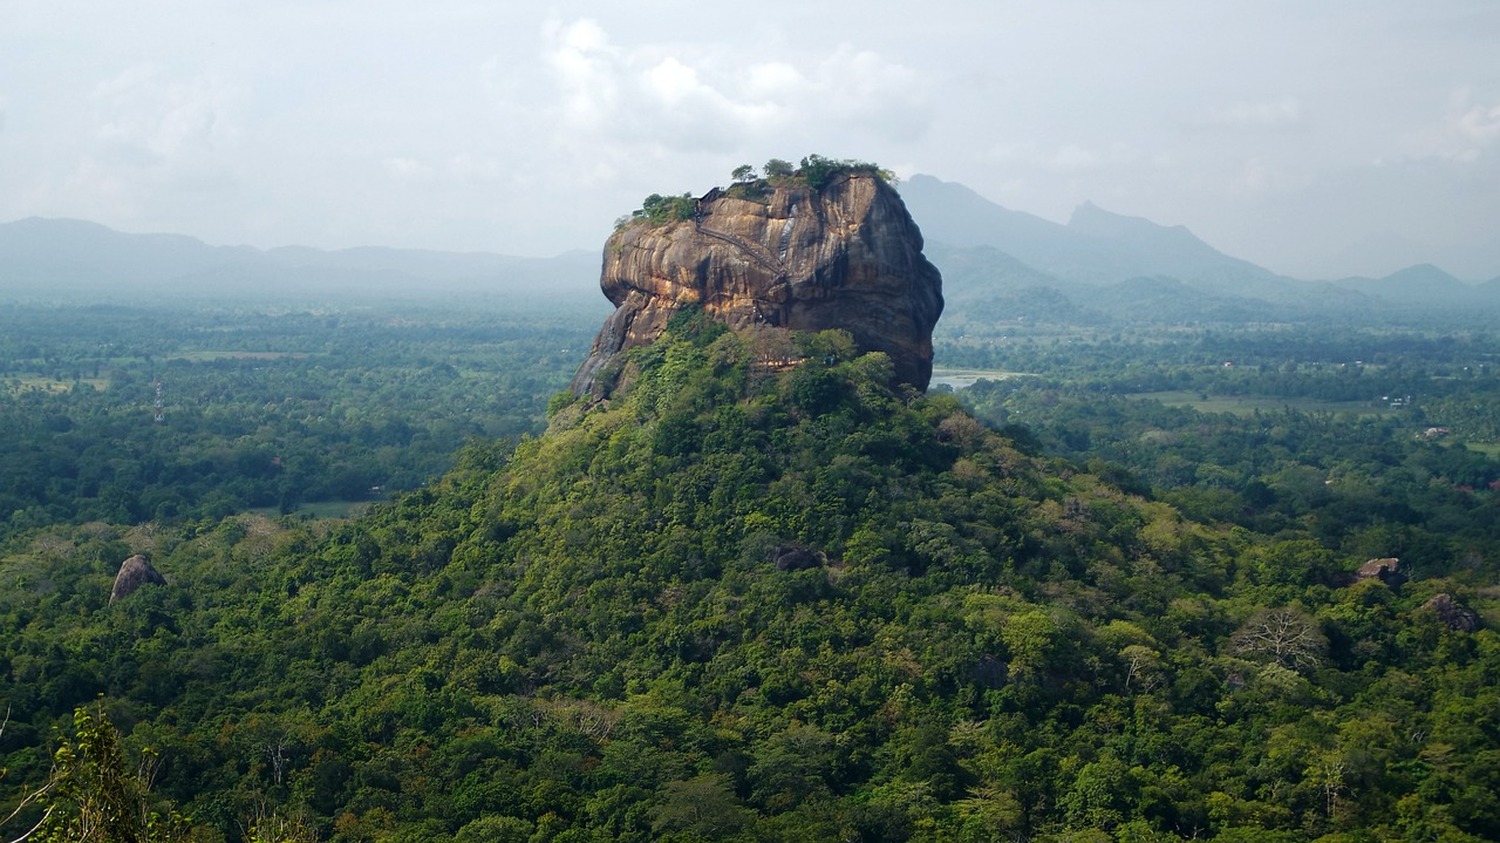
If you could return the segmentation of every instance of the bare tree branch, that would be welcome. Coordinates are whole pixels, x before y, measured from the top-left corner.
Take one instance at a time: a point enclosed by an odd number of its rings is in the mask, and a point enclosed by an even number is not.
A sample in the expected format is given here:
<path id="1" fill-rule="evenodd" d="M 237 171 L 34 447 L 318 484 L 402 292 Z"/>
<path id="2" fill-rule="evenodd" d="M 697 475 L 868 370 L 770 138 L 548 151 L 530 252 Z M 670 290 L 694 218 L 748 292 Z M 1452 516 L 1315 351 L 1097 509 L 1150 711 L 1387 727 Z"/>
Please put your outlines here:
<path id="1" fill-rule="evenodd" d="M 1290 606 L 1259 611 L 1243 624 L 1232 636 L 1230 644 L 1232 651 L 1239 655 L 1265 657 L 1275 663 L 1292 670 L 1303 670 L 1317 665 L 1327 651 L 1328 643 L 1314 619 L 1301 609 Z"/>

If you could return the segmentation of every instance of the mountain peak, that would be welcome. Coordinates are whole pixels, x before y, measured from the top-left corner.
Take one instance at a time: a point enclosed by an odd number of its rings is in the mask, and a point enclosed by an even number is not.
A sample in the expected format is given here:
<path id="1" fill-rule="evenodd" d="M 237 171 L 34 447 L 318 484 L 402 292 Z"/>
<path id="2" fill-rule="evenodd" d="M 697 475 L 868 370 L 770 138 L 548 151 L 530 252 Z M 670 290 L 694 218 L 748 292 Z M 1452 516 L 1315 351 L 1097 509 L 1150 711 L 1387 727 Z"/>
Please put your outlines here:
<path id="1" fill-rule="evenodd" d="M 1268 270 L 1218 252 L 1183 226 L 1162 226 L 1148 219 L 1109 212 L 1091 201 L 1078 205 L 1066 226 L 1000 206 L 962 185 L 924 176 L 914 176 L 903 185 L 902 194 L 932 240 L 961 248 L 991 246 L 1034 268 L 1063 280 L 1092 284 L 1111 284 L 1137 276 L 1164 275 L 1221 286 L 1263 282 L 1277 277 Z"/>
<path id="2" fill-rule="evenodd" d="M 1402 269 L 1385 276 L 1383 280 L 1392 282 L 1438 283 L 1446 285 L 1463 284 L 1459 279 L 1434 264 L 1428 263 L 1420 263 Z"/>
<path id="3" fill-rule="evenodd" d="M 1068 223 L 1069 229 L 1112 239 L 1124 240 L 1146 237 L 1160 238 L 1166 236 L 1174 237 L 1181 243 L 1190 243 L 1212 250 L 1209 246 L 1194 235 L 1184 225 L 1163 226 L 1144 217 L 1125 215 L 1109 211 L 1090 201 L 1086 201 L 1076 207 Z"/>

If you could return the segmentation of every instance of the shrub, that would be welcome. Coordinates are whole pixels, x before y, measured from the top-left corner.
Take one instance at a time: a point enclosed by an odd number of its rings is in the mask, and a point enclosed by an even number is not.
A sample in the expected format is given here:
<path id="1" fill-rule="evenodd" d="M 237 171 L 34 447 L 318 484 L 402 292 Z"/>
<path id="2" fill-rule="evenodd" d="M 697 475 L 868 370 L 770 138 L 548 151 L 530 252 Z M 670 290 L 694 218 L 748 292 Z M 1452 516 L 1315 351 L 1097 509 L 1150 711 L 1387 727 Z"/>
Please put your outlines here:
<path id="1" fill-rule="evenodd" d="M 617 221 L 617 226 L 640 220 L 646 221 L 657 226 L 664 225 L 673 222 L 691 219 L 697 207 L 695 198 L 688 192 L 678 196 L 663 196 L 659 194 L 652 194 L 642 201 L 642 207 L 633 212 L 630 216 Z"/>

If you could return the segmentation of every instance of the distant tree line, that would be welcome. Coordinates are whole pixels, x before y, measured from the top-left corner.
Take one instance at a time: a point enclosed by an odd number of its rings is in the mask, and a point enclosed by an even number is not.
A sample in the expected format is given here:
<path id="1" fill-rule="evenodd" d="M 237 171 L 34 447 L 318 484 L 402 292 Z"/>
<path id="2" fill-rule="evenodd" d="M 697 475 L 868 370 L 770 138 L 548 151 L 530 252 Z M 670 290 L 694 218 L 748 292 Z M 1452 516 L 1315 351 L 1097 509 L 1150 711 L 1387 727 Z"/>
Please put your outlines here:
<path id="1" fill-rule="evenodd" d="M 239 313 L 231 323 L 217 313 L 179 309 L 16 308 L 3 317 L 7 335 L 0 345 L 0 537 L 61 522 L 162 523 L 222 517 L 261 506 L 289 513 L 310 502 L 370 500 L 417 486 L 445 471 L 455 450 L 471 437 L 514 437 L 536 432 L 546 401 L 567 379 L 592 326 L 519 325 L 500 313 L 401 313 L 393 326 L 394 314 Z M 139 334 L 122 328 L 145 325 Z"/>

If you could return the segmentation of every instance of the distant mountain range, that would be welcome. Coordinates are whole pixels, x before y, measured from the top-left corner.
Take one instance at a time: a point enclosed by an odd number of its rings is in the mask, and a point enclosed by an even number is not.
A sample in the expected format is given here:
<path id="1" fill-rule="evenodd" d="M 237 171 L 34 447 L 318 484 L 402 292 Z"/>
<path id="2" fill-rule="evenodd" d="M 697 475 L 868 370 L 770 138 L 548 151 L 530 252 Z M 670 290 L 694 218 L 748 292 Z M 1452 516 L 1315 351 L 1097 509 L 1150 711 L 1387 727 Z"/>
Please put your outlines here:
<path id="1" fill-rule="evenodd" d="M 83 295 L 107 299 L 159 295 L 190 299 L 341 298 L 420 298 L 491 293 L 529 299 L 590 299 L 607 306 L 597 289 L 598 254 L 578 251 L 547 259 L 513 257 L 487 253 L 464 253 L 373 247 L 328 251 L 296 246 L 263 250 L 246 246 L 213 246 L 191 237 L 165 234 L 125 234 L 95 223 L 65 219 L 29 218 L 0 225 L 0 294 Z"/>
<path id="2" fill-rule="evenodd" d="M 1500 278 L 1470 285 L 1431 265 L 1414 266 L 1385 277 L 1309 281 L 1290 278 L 1216 250 L 1181 226 L 1162 226 L 1143 218 L 1118 215 L 1088 203 L 1079 207 L 1066 225 L 1000 206 L 962 185 L 918 174 L 898 186 L 904 201 L 924 233 L 928 256 L 943 272 L 948 321 L 1028 318 L 1084 324 L 1114 321 L 1175 322 L 1283 321 L 1330 317 L 1385 320 L 1500 316 Z M 559 300 L 607 308 L 598 285 L 599 253 L 580 250 L 544 260 L 500 255 L 370 247 L 330 251 L 294 246 L 265 250 L 244 246 L 213 246 L 183 235 L 125 234 L 94 223 L 63 219 L 30 218 L 0 225 L 0 294 L 88 297 L 105 300 L 152 294 L 187 299 L 348 298 L 430 298 L 436 296 L 491 295 L 538 303 Z"/>
<path id="3" fill-rule="evenodd" d="M 1066 226 L 1023 212 L 1009 210 L 984 198 L 962 185 L 919 175 L 899 185 L 904 201 L 927 237 L 955 247 L 991 246 L 1034 268 L 1063 280 L 1095 284 L 1116 282 L 1133 276 L 1164 275 L 1261 281 L 1277 278 L 1274 273 L 1247 262 L 1223 255 L 1181 227 L 1163 227 L 1144 219 L 1115 215 L 1090 204 L 1080 206 Z"/>
<path id="4" fill-rule="evenodd" d="M 951 312 L 1006 318 L 1028 315 L 1053 321 L 1277 321 L 1324 317 L 1395 319 L 1449 313 L 1500 315 L 1500 279 L 1469 285 L 1430 265 L 1415 266 L 1379 279 L 1354 277 L 1328 281 L 1299 281 L 1218 251 L 1181 226 L 1165 227 L 1145 219 L 1114 214 L 1089 203 L 1079 207 L 1066 226 L 999 206 L 962 185 L 918 174 L 900 185 L 901 195 L 927 239 L 927 253 L 943 272 Z"/>

